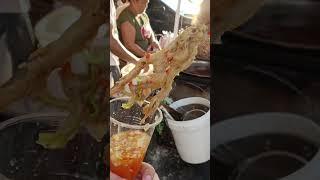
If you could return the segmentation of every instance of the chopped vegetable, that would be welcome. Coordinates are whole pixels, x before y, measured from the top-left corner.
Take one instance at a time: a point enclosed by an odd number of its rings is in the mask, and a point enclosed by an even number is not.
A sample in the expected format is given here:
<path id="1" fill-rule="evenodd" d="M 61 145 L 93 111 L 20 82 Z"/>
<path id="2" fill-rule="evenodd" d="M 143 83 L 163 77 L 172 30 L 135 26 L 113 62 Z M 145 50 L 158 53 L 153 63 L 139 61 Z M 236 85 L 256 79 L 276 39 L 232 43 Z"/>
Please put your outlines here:
<path id="1" fill-rule="evenodd" d="M 40 133 L 39 136 L 37 143 L 41 145 L 45 148 L 52 149 L 56 149 L 63 148 L 68 142 L 70 140 L 76 135 L 80 127 L 80 117 L 74 118 L 70 117 L 66 119 L 63 126 L 59 127 L 59 129 L 55 132 L 51 133 Z"/>
<path id="2" fill-rule="evenodd" d="M 173 103 L 173 99 L 169 97 L 167 97 L 161 102 L 167 105 L 169 105 Z"/>
<path id="3" fill-rule="evenodd" d="M 121 107 L 125 109 L 130 109 L 134 104 L 130 102 L 126 102 L 128 103 L 123 103 Z"/>
<path id="4" fill-rule="evenodd" d="M 160 124 L 159 122 L 159 125 L 156 126 L 156 130 L 160 136 L 161 135 L 162 135 L 165 125 L 163 120 Z"/>

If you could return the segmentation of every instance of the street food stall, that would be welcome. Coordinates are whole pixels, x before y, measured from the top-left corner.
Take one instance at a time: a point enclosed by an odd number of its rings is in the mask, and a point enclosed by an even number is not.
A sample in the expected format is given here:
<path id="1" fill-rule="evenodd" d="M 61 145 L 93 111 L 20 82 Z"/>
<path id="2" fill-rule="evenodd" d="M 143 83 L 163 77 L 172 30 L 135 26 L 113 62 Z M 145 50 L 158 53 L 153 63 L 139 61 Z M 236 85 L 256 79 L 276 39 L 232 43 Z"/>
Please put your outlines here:
<path id="1" fill-rule="evenodd" d="M 210 159 L 209 146 L 209 131 L 206 127 L 210 126 L 209 94 L 210 70 L 210 62 L 209 49 L 210 39 L 207 32 L 205 38 L 207 51 L 203 54 L 198 53 L 191 59 L 192 63 L 185 70 L 181 72 L 179 76 L 174 78 L 174 82 L 169 84 L 173 86 L 168 95 L 164 100 L 169 106 L 168 110 L 163 104 L 157 111 L 162 111 L 163 121 L 157 123 L 158 116 L 145 120 L 151 124 L 144 124 L 149 128 L 154 129 L 153 136 L 145 156 L 145 161 L 153 165 L 157 172 L 160 179 L 188 179 L 192 178 L 205 179 L 209 179 Z M 171 28 L 161 30 L 157 32 L 161 44 L 163 44 L 162 48 L 170 50 L 170 43 L 174 44 L 176 39 L 182 38 L 188 34 L 188 25 L 181 24 L 181 19 L 184 19 L 191 9 L 196 7 L 200 8 L 201 1 L 174 1 L 158 1 L 158 3 L 153 3 L 161 6 L 153 7 L 152 2 L 146 11 L 152 13 L 153 8 L 158 11 L 163 8 L 165 12 L 174 12 L 175 19 Z M 130 123 L 121 115 L 139 114 L 144 109 L 140 109 L 136 106 L 131 107 L 128 111 L 123 110 L 115 110 L 121 108 L 121 104 L 115 101 L 125 102 L 125 99 L 114 99 L 111 104 L 115 104 L 115 109 L 111 113 L 112 118 L 111 122 L 114 122 L 115 129 L 123 129 L 123 124 L 127 125 L 125 129 L 130 128 L 139 129 L 140 124 Z M 140 71 L 144 67 L 139 65 L 133 66 L 128 65 L 123 67 L 122 72 L 124 77 L 115 88 L 111 89 L 111 94 L 116 94 L 121 92 L 126 93 L 130 86 L 135 86 L 135 78 L 130 72 Z M 143 72 L 137 80 L 137 88 L 139 88 L 139 83 L 143 84 L 148 81 L 150 83 L 145 83 L 145 89 L 153 82 L 162 81 L 161 74 L 150 80 L 144 80 L 144 77 L 149 75 L 147 71 L 145 76 Z M 150 55 L 151 62 L 155 60 L 153 66 L 156 72 L 157 64 L 164 65 L 167 58 L 162 56 L 161 52 Z M 157 23 L 161 24 L 160 29 L 166 22 L 173 22 L 165 18 L 156 19 L 160 16 L 150 16 L 150 21 L 152 28 L 159 29 Z M 176 109 L 183 115 L 189 114 L 191 119 L 180 121 L 170 116 L 174 116 L 171 108 Z M 121 170 L 111 166 L 111 171 L 129 178 L 130 180 L 130 175 L 124 173 L 122 168 Z M 116 138 L 119 131 L 114 130 L 110 135 Z M 155 105 L 159 99 L 151 98 L 150 103 Z M 125 83 L 130 82 L 132 77 L 133 84 L 126 87 Z M 170 73 L 167 73 L 167 79 L 171 79 Z M 182 27 L 187 29 L 179 33 Z M 169 43 L 161 43 L 169 39 Z M 155 61 L 161 61 L 163 58 L 164 62 L 158 63 Z M 163 93 L 162 88 L 157 95 Z M 193 11 L 194 17 L 198 14 Z M 190 60 L 181 58 L 186 62 Z M 131 169 L 136 169 L 133 164 Z M 189 44 L 194 43 L 189 40 Z M 113 149 L 113 153 L 118 152 Z M 148 55 L 146 60 L 148 64 Z M 113 158 L 111 154 L 111 163 Z M 191 18 L 188 22 L 192 22 Z M 176 62 L 180 61 L 177 58 Z M 187 116 L 182 117 L 187 119 Z M 134 70 L 138 67 L 140 69 Z M 169 27 L 164 25 L 163 27 Z"/>
<path id="2" fill-rule="evenodd" d="M 12 12 L 17 18 L 16 24 L 11 24 L 7 21 L 6 26 L 15 28 L 21 26 L 26 34 L 8 47 L 4 54 L 13 56 L 19 50 L 25 50 L 22 57 L 16 57 L 17 61 L 11 61 L 9 56 L 7 65 L 12 71 L 6 72 L 1 82 L 0 95 L 1 122 L 0 127 L 0 178 L 9 179 L 105 179 L 110 170 L 130 179 L 138 171 L 142 160 L 154 167 L 160 179 L 209 179 L 210 157 L 209 129 L 210 125 L 210 85 L 210 55 L 208 25 L 192 25 L 192 17 L 197 15 L 196 9 L 200 9 L 201 1 L 177 1 L 177 5 L 169 1 L 157 1 L 167 10 L 174 14 L 174 22 L 168 21 L 166 28 L 156 32 L 158 39 L 163 42 L 163 49 L 171 50 L 184 44 L 188 47 L 182 52 L 170 55 L 174 62 L 181 63 L 184 68 L 171 64 L 172 72 L 166 70 L 171 83 L 167 85 L 172 87 L 166 97 L 159 97 L 159 89 L 154 90 L 152 96 L 157 96 L 155 100 L 158 104 L 153 114 L 152 107 L 144 125 L 131 123 L 140 122 L 146 112 L 139 106 L 127 108 L 122 106 L 128 101 L 127 97 L 118 97 L 109 101 L 109 89 L 107 101 L 101 97 L 108 84 L 102 73 L 109 64 L 105 64 L 106 33 L 108 26 L 105 22 L 107 16 L 101 0 L 94 0 L 85 5 L 78 1 L 47 1 L 39 2 L 31 0 L 22 5 L 22 10 Z M 134 163 L 118 159 L 118 155 L 123 156 L 121 149 L 133 147 L 130 156 L 136 156 Z M 155 29 L 161 29 L 161 25 L 157 24 L 156 17 L 151 15 L 150 22 Z M 147 12 L 153 15 L 156 11 L 155 1 L 151 1 Z M 150 60 L 163 56 L 161 50 L 150 55 Z M 94 34 L 96 38 L 89 47 L 83 48 Z M 15 49 L 14 43 L 28 47 Z M 163 40 L 172 33 L 173 38 L 166 42 Z M 153 63 L 155 72 L 160 69 Z M 6 13 L 0 15 L 7 20 Z M 130 74 L 135 67 L 126 71 Z M 110 128 L 106 121 L 110 118 Z M 107 146 L 109 142 L 109 132 L 111 145 Z M 203 46 L 198 48 L 200 41 Z M 188 53 L 188 57 L 182 56 Z M 123 70 L 123 76 L 127 73 Z"/>

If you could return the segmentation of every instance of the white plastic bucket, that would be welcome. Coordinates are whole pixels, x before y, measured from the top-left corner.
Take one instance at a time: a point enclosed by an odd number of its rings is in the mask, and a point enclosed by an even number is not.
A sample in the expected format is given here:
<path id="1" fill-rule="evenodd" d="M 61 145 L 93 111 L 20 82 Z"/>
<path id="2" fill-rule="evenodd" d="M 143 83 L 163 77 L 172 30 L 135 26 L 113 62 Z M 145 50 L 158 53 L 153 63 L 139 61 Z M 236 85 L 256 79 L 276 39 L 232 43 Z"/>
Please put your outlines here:
<path id="1" fill-rule="evenodd" d="M 202 116 L 192 120 L 184 121 L 176 121 L 172 119 L 167 119 L 168 125 L 172 132 L 177 149 L 180 156 L 184 161 L 193 164 L 198 164 L 203 163 L 210 160 L 210 109 L 207 113 Z M 200 104 L 205 106 L 210 107 L 210 101 L 206 99 L 199 97 L 189 97 L 191 98 L 186 98 L 176 101 L 169 106 L 175 109 L 183 106 L 191 104 Z"/>

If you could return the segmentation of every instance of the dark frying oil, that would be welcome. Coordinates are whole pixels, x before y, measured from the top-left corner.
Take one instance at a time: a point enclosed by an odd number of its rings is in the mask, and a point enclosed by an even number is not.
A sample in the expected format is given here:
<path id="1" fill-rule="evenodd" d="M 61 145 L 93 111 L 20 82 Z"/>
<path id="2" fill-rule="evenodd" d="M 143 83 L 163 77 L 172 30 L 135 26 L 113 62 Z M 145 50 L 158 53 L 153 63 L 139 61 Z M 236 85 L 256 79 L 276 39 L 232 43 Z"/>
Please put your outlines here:
<path id="1" fill-rule="evenodd" d="M 209 107 L 206 106 L 201 104 L 190 104 L 188 105 L 182 106 L 176 109 L 178 112 L 182 113 L 184 117 L 183 120 L 185 121 L 189 120 L 193 120 L 194 119 L 202 116 L 207 112 L 209 111 Z"/>
<path id="2" fill-rule="evenodd" d="M 264 134 L 266 135 L 253 136 L 233 141 L 226 144 L 218 146 L 213 152 L 217 158 L 213 157 L 214 161 L 214 180 L 270 180 L 279 179 L 292 173 L 303 167 L 306 164 L 288 154 L 293 154 L 297 157 L 310 161 L 318 151 L 319 147 L 308 141 L 299 137 L 279 134 Z M 245 165 L 246 160 L 251 159 L 267 152 L 279 152 L 279 151 L 288 153 L 271 155 L 267 157 L 261 158 L 253 163 Z M 233 164 L 226 164 L 221 161 L 221 159 L 229 160 L 232 159 Z"/>

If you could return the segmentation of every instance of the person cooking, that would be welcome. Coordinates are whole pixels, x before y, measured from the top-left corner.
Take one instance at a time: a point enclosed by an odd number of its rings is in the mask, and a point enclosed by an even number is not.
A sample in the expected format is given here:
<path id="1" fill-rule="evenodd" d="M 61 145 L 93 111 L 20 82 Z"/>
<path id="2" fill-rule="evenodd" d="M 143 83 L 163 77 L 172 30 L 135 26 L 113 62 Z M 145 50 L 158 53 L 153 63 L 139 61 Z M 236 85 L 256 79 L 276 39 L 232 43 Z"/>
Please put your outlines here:
<path id="1" fill-rule="evenodd" d="M 120 71 L 119 64 L 119 57 L 129 63 L 133 63 L 134 65 L 138 60 L 139 62 L 139 58 L 126 49 L 123 45 L 119 40 L 118 32 L 116 22 L 116 12 L 114 2 L 113 0 L 110 0 L 110 51 L 111 49 L 110 56 L 110 87 L 113 87 L 114 83 L 119 80 L 121 76 Z"/>
<path id="2" fill-rule="evenodd" d="M 117 27 L 120 33 L 120 39 L 124 46 L 134 54 L 139 57 L 143 57 L 146 52 L 150 52 L 161 49 L 159 43 L 155 37 L 154 33 L 151 27 L 148 15 L 145 12 L 148 6 L 149 0 L 128 0 L 129 4 L 119 15 L 117 22 Z"/>

